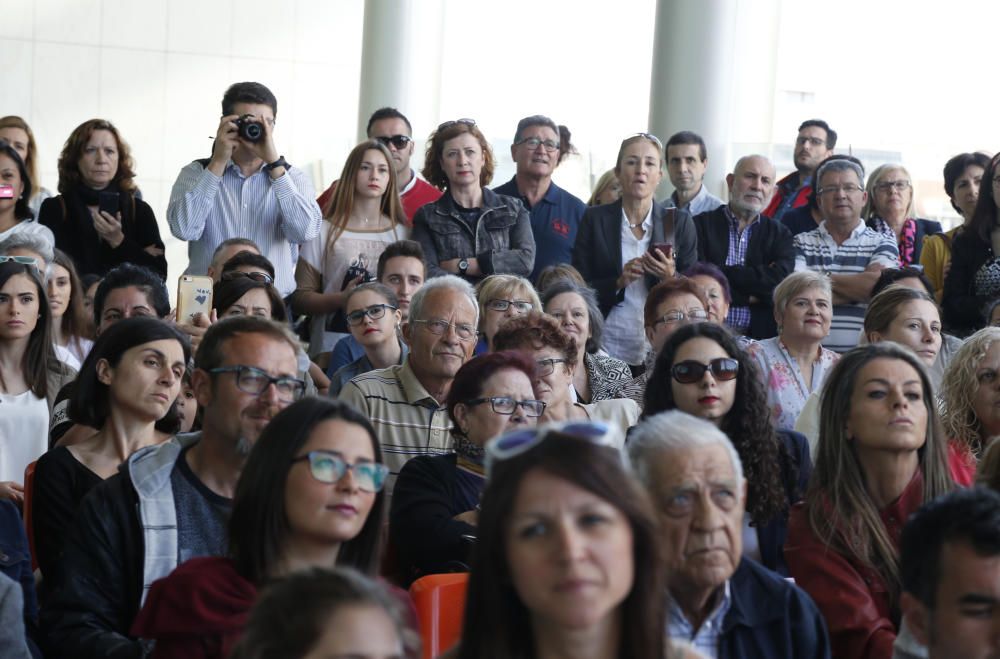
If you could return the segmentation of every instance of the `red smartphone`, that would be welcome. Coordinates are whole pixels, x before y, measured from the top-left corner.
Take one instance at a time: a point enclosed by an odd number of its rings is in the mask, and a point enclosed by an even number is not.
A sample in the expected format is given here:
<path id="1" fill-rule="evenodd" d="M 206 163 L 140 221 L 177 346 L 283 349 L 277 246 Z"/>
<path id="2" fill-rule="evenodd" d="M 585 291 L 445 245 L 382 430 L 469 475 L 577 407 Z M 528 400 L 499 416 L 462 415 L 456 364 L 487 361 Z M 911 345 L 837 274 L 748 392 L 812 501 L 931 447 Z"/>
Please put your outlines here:
<path id="1" fill-rule="evenodd" d="M 659 251 L 668 258 L 672 258 L 673 252 L 673 247 L 672 243 L 661 242 L 651 243 L 651 248 Z"/>

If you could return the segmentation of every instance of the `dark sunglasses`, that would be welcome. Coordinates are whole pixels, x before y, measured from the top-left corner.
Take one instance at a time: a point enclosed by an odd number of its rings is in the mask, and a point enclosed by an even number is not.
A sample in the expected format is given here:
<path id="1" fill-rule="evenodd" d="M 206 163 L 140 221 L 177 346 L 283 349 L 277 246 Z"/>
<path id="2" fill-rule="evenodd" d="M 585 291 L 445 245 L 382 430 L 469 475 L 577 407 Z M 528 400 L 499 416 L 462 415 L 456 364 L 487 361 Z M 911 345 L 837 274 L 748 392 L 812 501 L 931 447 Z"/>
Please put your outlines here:
<path id="1" fill-rule="evenodd" d="M 739 362 L 732 358 L 716 358 L 705 364 L 697 361 L 689 360 L 677 363 L 672 367 L 671 372 L 674 380 L 682 384 L 690 384 L 698 382 L 703 378 L 706 371 L 710 371 L 715 380 L 724 381 L 734 380 L 737 376 L 739 371 Z"/>
<path id="2" fill-rule="evenodd" d="M 406 147 L 413 140 L 410 136 L 399 134 L 400 135 L 384 136 L 375 137 L 374 139 L 386 146 L 393 146 L 395 149 L 400 150 Z"/>

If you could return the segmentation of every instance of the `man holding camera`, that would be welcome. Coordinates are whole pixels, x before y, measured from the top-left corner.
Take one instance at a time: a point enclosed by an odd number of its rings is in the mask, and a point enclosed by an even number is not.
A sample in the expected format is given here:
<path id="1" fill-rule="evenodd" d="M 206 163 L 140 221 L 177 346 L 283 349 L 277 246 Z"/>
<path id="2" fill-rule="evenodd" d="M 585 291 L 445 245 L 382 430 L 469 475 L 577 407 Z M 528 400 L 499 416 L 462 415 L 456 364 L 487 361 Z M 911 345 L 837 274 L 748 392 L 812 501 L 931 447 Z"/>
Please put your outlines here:
<path id="1" fill-rule="evenodd" d="M 222 99 L 222 117 L 215 139 L 211 158 L 194 161 L 182 169 L 173 187 L 167 211 L 168 222 L 173 236 L 189 242 L 189 264 L 185 274 L 205 274 L 217 245 L 228 239 L 237 237 L 252 239 L 276 268 L 275 286 L 284 297 L 295 290 L 293 246 L 318 236 L 321 220 L 320 209 L 314 200 L 315 192 L 305 172 L 290 165 L 274 146 L 273 135 L 277 100 L 264 85 L 254 82 L 242 82 L 231 85 Z"/>

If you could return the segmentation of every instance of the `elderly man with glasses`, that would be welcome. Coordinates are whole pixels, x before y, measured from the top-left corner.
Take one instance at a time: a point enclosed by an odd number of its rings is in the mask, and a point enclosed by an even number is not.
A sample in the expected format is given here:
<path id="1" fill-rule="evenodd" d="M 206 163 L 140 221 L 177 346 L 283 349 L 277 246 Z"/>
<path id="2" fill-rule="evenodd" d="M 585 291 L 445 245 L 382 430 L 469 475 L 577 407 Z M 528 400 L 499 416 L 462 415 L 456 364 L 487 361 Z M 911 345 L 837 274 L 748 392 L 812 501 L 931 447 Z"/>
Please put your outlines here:
<path id="1" fill-rule="evenodd" d="M 287 329 L 271 321 L 248 315 L 219 321 L 206 332 L 196 357 L 192 384 L 202 415 L 202 431 L 176 436 L 173 440 L 138 451 L 125 462 L 118 473 L 97 486 L 81 505 L 61 559 L 62 568 L 46 580 L 53 581 L 43 620 L 53 651 L 62 656 L 84 657 L 139 656 L 145 652 L 143 642 L 129 636 L 130 627 L 152 582 L 169 574 L 178 564 L 197 556 L 224 555 L 227 551 L 227 527 L 231 500 L 246 457 L 261 432 L 278 412 L 302 396 L 306 384 L 297 377 L 296 340 Z"/>
<path id="2" fill-rule="evenodd" d="M 452 452 L 451 423 L 445 405 L 456 373 L 472 356 L 478 336 L 478 306 L 474 290 L 467 281 L 452 275 L 442 275 L 427 282 L 412 298 L 409 318 L 402 326 L 403 339 L 409 347 L 409 353 L 401 364 L 371 371 L 355 377 L 340 391 L 339 398 L 352 404 L 371 420 L 383 451 L 383 461 L 391 469 L 390 490 L 395 486 L 395 478 L 409 459 L 421 455 L 440 455 Z"/>
<path id="3" fill-rule="evenodd" d="M 583 201 L 556 185 L 552 180 L 553 173 L 566 156 L 573 152 L 569 139 L 570 133 L 564 126 L 559 126 L 551 119 L 542 115 L 533 115 L 519 121 L 511 148 L 511 156 L 516 165 L 515 175 L 510 181 L 493 189 L 496 193 L 520 199 L 530 213 L 532 230 L 536 247 L 534 267 L 530 277 L 533 282 L 546 266 L 571 262 L 572 249 L 586 205 Z"/>
<path id="4" fill-rule="evenodd" d="M 858 160 L 844 156 L 831 156 L 817 168 L 817 199 L 823 220 L 815 230 L 796 235 L 793 240 L 796 254 L 795 271 L 812 270 L 826 274 L 830 279 L 833 295 L 833 315 L 830 331 L 822 346 L 837 352 L 844 352 L 856 346 L 873 286 L 883 269 L 898 267 L 899 251 L 894 239 L 867 226 L 860 217 L 867 197 L 864 186 L 864 170 Z"/>

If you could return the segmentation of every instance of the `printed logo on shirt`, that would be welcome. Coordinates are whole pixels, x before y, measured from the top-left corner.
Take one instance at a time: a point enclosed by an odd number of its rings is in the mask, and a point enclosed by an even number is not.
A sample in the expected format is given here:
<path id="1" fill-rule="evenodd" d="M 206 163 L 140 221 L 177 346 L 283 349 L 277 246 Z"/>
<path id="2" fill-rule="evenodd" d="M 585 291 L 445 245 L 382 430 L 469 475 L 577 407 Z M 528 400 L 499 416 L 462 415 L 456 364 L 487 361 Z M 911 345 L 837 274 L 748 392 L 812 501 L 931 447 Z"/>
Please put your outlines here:
<path id="1" fill-rule="evenodd" d="M 565 238 L 569 237 L 571 229 L 570 225 L 561 219 L 555 218 L 552 222 L 552 228 L 554 232 L 560 235 Z"/>

